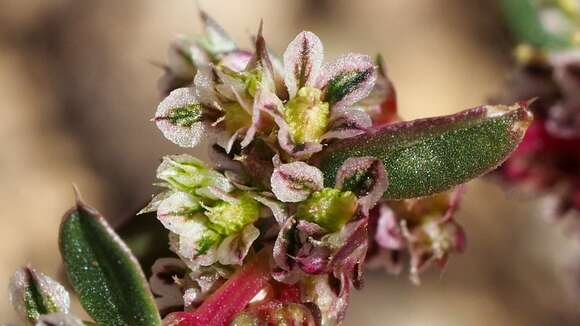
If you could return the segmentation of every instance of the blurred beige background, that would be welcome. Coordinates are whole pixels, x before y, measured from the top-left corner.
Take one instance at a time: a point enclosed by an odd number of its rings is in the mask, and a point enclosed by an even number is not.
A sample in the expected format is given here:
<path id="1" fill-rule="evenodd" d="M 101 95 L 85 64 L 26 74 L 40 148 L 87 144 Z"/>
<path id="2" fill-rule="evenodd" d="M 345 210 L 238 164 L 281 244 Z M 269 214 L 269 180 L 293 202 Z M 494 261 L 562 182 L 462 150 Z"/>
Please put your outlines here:
<path id="1" fill-rule="evenodd" d="M 60 216 L 72 203 L 71 182 L 77 183 L 88 201 L 101 209 L 114 223 L 141 204 L 153 190 L 151 184 L 160 155 L 183 151 L 163 140 L 150 120 L 158 99 L 155 81 L 161 72 L 149 62 L 164 60 L 168 43 L 178 33 L 196 34 L 200 27 L 193 0 L 148 1 L 0 0 L 0 136 L 3 142 L 0 154 L 0 219 L 0 283 L 0 323 L 16 321 L 8 303 L 6 285 L 14 269 L 29 262 L 50 275 L 58 275 L 60 261 L 56 239 Z M 400 112 L 406 119 L 450 113 L 480 104 L 500 89 L 509 61 L 509 45 L 492 1 L 462 0 L 364 0 L 356 1 L 206 0 L 201 4 L 243 44 L 264 17 L 266 39 L 279 52 L 302 29 L 315 31 L 324 42 L 328 58 L 347 51 L 383 54 L 398 92 Z M 354 295 L 346 325 L 579 325 L 580 307 L 569 291 L 575 283 L 580 291 L 580 275 L 566 274 L 566 267 L 578 259 L 578 244 L 564 236 L 563 226 L 552 226 L 539 218 L 539 204 L 506 194 L 490 182 L 473 181 L 459 217 L 468 232 L 468 253 L 453 258 L 445 273 L 427 273 L 420 288 L 411 285 L 404 274 L 396 278 L 380 272 L 369 273 L 366 289 Z"/>

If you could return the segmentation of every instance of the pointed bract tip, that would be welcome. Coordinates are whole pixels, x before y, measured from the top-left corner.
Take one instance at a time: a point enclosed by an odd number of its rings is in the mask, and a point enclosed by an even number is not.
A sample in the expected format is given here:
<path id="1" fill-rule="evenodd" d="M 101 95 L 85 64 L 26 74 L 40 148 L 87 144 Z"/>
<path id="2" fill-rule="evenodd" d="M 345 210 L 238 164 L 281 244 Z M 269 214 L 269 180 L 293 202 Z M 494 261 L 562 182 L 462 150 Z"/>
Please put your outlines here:
<path id="1" fill-rule="evenodd" d="M 72 183 L 72 186 L 74 194 L 75 203 L 77 206 L 81 206 L 83 203 L 83 201 L 81 193 L 79 189 L 75 183 Z"/>
<path id="2" fill-rule="evenodd" d="M 261 18 L 259 24 L 258 33 L 258 37 L 262 37 L 263 31 L 263 18 Z"/>
<path id="3" fill-rule="evenodd" d="M 524 107 L 527 108 L 540 99 L 538 98 L 540 97 L 534 97 L 527 100 L 524 100 L 517 103 Z"/>
<path id="4" fill-rule="evenodd" d="M 205 22 L 209 17 L 209 16 L 205 10 L 202 7 L 199 0 L 193 0 L 195 6 L 201 19 Z"/>

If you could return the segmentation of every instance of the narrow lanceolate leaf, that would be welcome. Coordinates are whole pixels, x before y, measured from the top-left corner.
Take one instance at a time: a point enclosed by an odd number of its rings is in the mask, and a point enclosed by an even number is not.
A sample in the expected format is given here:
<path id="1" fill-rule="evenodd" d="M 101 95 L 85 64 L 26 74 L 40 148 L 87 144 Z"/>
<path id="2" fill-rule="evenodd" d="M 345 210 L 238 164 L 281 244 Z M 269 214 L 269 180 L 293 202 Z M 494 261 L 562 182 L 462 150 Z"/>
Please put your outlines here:
<path id="1" fill-rule="evenodd" d="M 323 171 L 325 179 L 325 185 L 330 186 L 334 185 L 336 175 L 343 162 L 352 157 L 371 156 L 381 160 L 388 174 L 389 184 L 383 197 L 390 199 L 410 198 L 427 195 L 449 189 L 485 173 L 496 167 L 505 160 L 521 140 L 533 117 L 527 108 L 529 103 L 521 103 L 510 106 L 484 106 L 464 111 L 453 115 L 391 124 L 378 129 L 371 130 L 367 134 L 331 145 L 313 159 L 313 163 Z"/>
<path id="2" fill-rule="evenodd" d="M 137 261 L 127 247 L 97 211 L 77 199 L 77 205 L 65 214 L 61 225 L 59 237 L 59 245 L 65 268 L 70 281 L 77 293 L 84 308 L 98 324 L 111 326 L 140 325 L 161 325 L 160 317 L 142 271 Z"/>
<path id="3" fill-rule="evenodd" d="M 63 286 L 51 278 L 36 270 L 30 266 L 20 268 L 16 271 L 10 281 L 9 291 L 10 300 L 16 311 L 22 319 L 32 324 L 38 321 L 41 315 L 60 312 L 68 314 L 70 302 L 69 294 Z"/>
<path id="4" fill-rule="evenodd" d="M 308 86 L 314 86 L 322 65 L 323 57 L 323 45 L 319 38 L 312 32 L 304 31 L 299 34 L 288 46 L 283 56 L 285 81 L 290 97 L 293 98 L 301 87 Z"/>

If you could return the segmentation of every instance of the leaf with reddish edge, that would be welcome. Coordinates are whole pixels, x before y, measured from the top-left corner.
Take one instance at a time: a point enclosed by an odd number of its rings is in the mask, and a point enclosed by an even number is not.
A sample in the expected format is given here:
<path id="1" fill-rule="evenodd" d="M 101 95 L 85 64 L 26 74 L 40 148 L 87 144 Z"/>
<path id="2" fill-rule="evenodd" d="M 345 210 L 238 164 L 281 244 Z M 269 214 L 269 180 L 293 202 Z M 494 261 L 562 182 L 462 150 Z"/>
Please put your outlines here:
<path id="1" fill-rule="evenodd" d="M 389 185 L 382 197 L 388 199 L 400 199 L 418 197 L 440 192 L 466 182 L 495 168 L 505 160 L 521 141 L 533 117 L 528 108 L 529 102 L 523 102 L 508 106 L 483 106 L 461 112 L 453 115 L 396 123 L 369 130 L 367 134 L 332 144 L 322 152 L 314 156 L 309 163 L 318 167 L 324 172 L 325 186 L 333 186 L 338 170 L 346 160 L 352 157 L 371 156 L 381 160 L 389 176 Z"/>
<path id="2" fill-rule="evenodd" d="M 241 312 L 248 304 L 268 283 L 270 279 L 269 257 L 272 252 L 268 249 L 262 249 L 260 253 L 253 257 L 251 261 L 247 263 L 214 293 L 204 301 L 202 305 L 193 312 L 177 312 L 170 315 L 164 320 L 164 325 L 169 326 L 227 326 L 239 312 Z"/>

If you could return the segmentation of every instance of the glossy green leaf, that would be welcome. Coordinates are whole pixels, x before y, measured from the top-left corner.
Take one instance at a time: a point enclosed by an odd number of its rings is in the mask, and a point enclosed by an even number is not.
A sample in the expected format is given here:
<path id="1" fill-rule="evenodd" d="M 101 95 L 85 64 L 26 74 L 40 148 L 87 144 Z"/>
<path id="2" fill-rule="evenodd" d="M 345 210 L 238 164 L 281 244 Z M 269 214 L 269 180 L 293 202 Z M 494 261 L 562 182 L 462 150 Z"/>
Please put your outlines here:
<path id="1" fill-rule="evenodd" d="M 138 325 L 161 325 L 160 317 L 155 305 L 154 300 L 139 264 L 126 245 L 112 229 L 97 211 L 77 199 L 76 206 L 66 213 L 61 224 L 59 239 L 60 250 L 68 277 L 75 290 L 79 295 L 83 307 L 99 325 L 115 326 Z"/>
<path id="2" fill-rule="evenodd" d="M 352 157 L 370 156 L 381 160 L 387 172 L 389 185 L 383 197 L 390 199 L 412 198 L 440 192 L 466 182 L 495 168 L 505 160 L 521 140 L 532 118 L 526 103 L 509 106 L 483 106 L 453 115 L 391 124 L 381 128 L 369 131 L 367 134 L 331 145 L 313 159 L 312 163 L 319 166 L 325 177 L 325 186 L 334 186 L 337 171 L 346 160 Z"/>
<path id="3" fill-rule="evenodd" d="M 501 0 L 501 8 L 505 17 L 508 26 L 518 42 L 527 43 L 538 48 L 553 49 L 560 49 L 572 46 L 572 35 L 562 35 L 549 31 L 541 20 L 539 13 L 539 6 L 536 1 L 528 0 Z"/>

